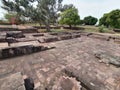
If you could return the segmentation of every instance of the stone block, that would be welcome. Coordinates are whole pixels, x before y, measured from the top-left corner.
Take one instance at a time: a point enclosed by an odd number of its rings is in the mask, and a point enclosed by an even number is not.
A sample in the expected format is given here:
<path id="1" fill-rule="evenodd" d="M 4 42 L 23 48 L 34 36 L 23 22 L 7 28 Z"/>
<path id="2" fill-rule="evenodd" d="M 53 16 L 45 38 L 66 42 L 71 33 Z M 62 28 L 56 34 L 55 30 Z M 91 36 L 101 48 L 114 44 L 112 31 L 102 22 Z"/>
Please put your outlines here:
<path id="1" fill-rule="evenodd" d="M 95 34 L 89 36 L 89 37 L 97 39 L 109 41 L 110 40 L 109 36 L 101 35 L 93 35 Z"/>
<path id="2" fill-rule="evenodd" d="M 13 43 L 17 42 L 15 38 L 11 37 L 7 37 L 6 40 L 8 43 Z"/>
<path id="3" fill-rule="evenodd" d="M 23 33 L 20 31 L 11 31 L 7 32 L 7 37 L 9 37 L 20 38 L 24 37 Z"/>
<path id="4" fill-rule="evenodd" d="M 29 42 L 24 42 L 12 43 L 9 45 L 12 47 L 17 47 L 30 45 L 36 46 L 40 46 L 40 43 L 37 41 L 27 41 Z"/>
<path id="5" fill-rule="evenodd" d="M 45 35 L 42 33 L 36 33 L 32 35 L 35 37 L 40 37 Z"/>
<path id="6" fill-rule="evenodd" d="M 1 49 L 0 54 L 0 58 L 2 59 L 6 58 L 19 56 L 24 55 L 30 54 L 36 52 L 43 50 L 42 46 L 35 46 L 31 45 L 27 45 L 25 46 L 13 47 L 9 48 Z"/>
<path id="7" fill-rule="evenodd" d="M 6 42 L 6 36 L 4 36 L 0 35 L 0 42 Z"/>
<path id="8" fill-rule="evenodd" d="M 0 49 L 9 47 L 7 42 L 3 43 L 0 43 Z"/>
<path id="9" fill-rule="evenodd" d="M 78 38 L 82 36 L 79 34 L 72 34 L 72 38 Z"/>
<path id="10" fill-rule="evenodd" d="M 34 38 L 19 38 L 15 39 L 16 41 L 17 42 L 27 42 L 32 41 L 36 41 L 36 39 Z"/>
<path id="11" fill-rule="evenodd" d="M 0 36 L 6 36 L 6 32 L 0 32 Z"/>
<path id="12" fill-rule="evenodd" d="M 34 90 L 34 82 L 32 78 L 27 78 L 23 81 L 25 81 L 25 84 L 26 90 Z"/>
<path id="13" fill-rule="evenodd" d="M 45 37 L 44 40 L 46 42 L 51 42 L 58 41 L 59 40 L 57 36 L 52 36 L 48 37 Z"/>
<path id="14" fill-rule="evenodd" d="M 39 45 L 41 44 L 37 41 L 29 41 L 31 42 L 26 42 L 12 43 L 11 42 L 10 47 L 5 48 L 1 48 L 0 53 L 0 58 L 3 58 L 1 59 L 5 58 L 14 57 L 23 55 L 30 54 L 41 51 L 48 49 L 50 48 L 46 47 L 42 46 L 44 45 Z"/>
<path id="15" fill-rule="evenodd" d="M 72 35 L 63 35 L 59 36 L 60 38 L 60 40 L 65 40 L 73 38 L 72 37 Z"/>
<path id="16" fill-rule="evenodd" d="M 99 59 L 99 62 L 102 62 L 106 64 L 111 64 L 117 67 L 120 67 L 120 57 L 118 56 L 114 56 L 107 53 L 101 52 L 97 52 L 96 54 L 95 52 L 95 57 Z"/>

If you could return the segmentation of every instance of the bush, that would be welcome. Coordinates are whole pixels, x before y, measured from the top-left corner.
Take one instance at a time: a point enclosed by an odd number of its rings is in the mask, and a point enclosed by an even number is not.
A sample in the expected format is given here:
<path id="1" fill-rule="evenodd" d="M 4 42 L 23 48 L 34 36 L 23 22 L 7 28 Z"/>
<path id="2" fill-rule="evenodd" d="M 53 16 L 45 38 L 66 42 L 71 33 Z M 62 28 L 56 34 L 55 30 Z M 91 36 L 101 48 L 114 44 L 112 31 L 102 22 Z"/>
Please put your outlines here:
<path id="1" fill-rule="evenodd" d="M 101 26 L 100 28 L 99 26 L 99 32 L 102 33 L 114 33 L 114 31 L 105 27 Z"/>
<path id="2" fill-rule="evenodd" d="M 105 31 L 104 27 L 99 27 L 99 32 L 101 33 L 105 33 Z"/>

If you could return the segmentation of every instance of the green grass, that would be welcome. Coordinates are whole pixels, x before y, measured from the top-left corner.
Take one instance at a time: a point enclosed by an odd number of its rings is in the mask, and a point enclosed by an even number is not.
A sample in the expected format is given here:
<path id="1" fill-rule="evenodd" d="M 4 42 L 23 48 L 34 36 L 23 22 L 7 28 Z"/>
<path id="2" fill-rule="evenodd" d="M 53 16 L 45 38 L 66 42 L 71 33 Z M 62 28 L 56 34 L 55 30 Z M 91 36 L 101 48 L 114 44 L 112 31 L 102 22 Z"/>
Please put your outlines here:
<path id="1" fill-rule="evenodd" d="M 95 26 L 92 26 L 86 25 L 84 26 L 80 26 L 78 27 L 84 28 L 84 32 L 99 32 L 99 28 Z"/>
<path id="2" fill-rule="evenodd" d="M 53 29 L 50 31 L 54 32 L 58 32 L 56 33 L 63 32 L 72 32 L 74 30 L 64 29 Z"/>
<path id="3" fill-rule="evenodd" d="M 120 35 L 120 33 L 116 33 L 111 30 L 113 29 L 103 28 L 103 31 L 102 29 L 103 32 L 100 32 L 100 27 L 87 25 L 84 26 L 80 25 L 76 27 L 84 28 L 83 32 L 89 32 L 102 33 L 108 33 L 113 34 Z M 59 32 L 57 33 L 62 32 L 67 32 L 78 31 L 80 30 L 76 30 L 64 29 L 51 29 L 51 32 Z M 39 26 L 39 24 L 38 23 L 34 24 L 35 23 L 30 23 L 26 25 L 31 26 Z M 39 29 L 39 32 L 46 32 L 46 30 L 44 29 Z M 44 26 L 43 24 L 42 26 Z"/>
<path id="4" fill-rule="evenodd" d="M 71 32 L 76 31 L 76 30 L 64 29 L 51 29 L 51 32 L 57 32 L 55 33 L 64 32 Z M 40 29 L 37 31 L 44 33 L 46 32 L 46 29 Z M 79 30 L 77 30 L 77 31 L 78 31 Z"/>
<path id="5" fill-rule="evenodd" d="M 102 27 L 90 26 L 87 25 L 83 26 L 78 26 L 85 29 L 84 32 L 91 32 L 102 33 L 106 33 L 115 34 L 115 33 L 112 29 L 104 28 L 106 27 Z"/>

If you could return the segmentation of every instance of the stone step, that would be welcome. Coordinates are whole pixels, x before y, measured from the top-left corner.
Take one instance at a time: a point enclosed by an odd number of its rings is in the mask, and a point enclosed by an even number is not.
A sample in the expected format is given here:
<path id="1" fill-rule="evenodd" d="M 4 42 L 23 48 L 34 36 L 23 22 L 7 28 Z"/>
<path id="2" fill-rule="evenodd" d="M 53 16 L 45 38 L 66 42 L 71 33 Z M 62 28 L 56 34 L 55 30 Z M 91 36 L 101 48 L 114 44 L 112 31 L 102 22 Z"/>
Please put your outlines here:
<path id="1" fill-rule="evenodd" d="M 2 59 L 6 58 L 19 56 L 24 55 L 30 54 L 41 51 L 48 49 L 50 48 L 44 47 L 43 45 L 39 45 L 41 44 L 37 41 L 32 41 L 30 42 L 25 42 L 13 43 L 9 45 L 11 46 L 7 47 L 8 46 L 4 47 L 1 47 L 0 52 L 0 58 Z M 6 45 L 8 44 L 6 43 L 2 43 Z"/>
<path id="2" fill-rule="evenodd" d="M 35 46 L 31 45 L 27 45 L 25 46 L 16 47 L 1 49 L 0 52 L 0 57 L 1 59 L 6 58 L 19 56 L 29 54 L 36 52 L 41 51 L 42 47 L 43 46 Z"/>

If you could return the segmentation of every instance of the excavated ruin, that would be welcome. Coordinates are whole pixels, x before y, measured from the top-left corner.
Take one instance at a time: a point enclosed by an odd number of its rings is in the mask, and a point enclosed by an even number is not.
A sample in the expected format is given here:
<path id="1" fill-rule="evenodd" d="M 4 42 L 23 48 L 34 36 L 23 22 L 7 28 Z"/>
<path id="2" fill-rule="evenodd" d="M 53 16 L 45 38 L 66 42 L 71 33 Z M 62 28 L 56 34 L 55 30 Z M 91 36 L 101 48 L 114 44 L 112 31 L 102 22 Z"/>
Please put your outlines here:
<path id="1" fill-rule="evenodd" d="M 31 33 L 25 33 L 21 31 L 9 31 L 3 32 L 3 30 L 0 34 L 0 90 L 120 90 L 120 37 L 107 34 L 107 35 L 103 34 L 93 33 L 74 32 L 52 33 L 37 33 L 39 32 Z"/>

